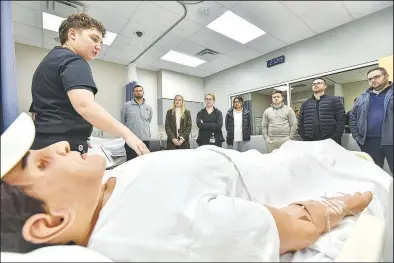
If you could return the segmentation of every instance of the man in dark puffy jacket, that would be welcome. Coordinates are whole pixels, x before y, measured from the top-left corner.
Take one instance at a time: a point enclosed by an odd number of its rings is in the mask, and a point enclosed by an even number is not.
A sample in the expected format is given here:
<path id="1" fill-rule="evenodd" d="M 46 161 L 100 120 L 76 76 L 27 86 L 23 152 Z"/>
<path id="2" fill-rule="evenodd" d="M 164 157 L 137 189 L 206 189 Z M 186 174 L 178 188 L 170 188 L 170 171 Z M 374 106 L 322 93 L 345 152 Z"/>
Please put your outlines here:
<path id="1" fill-rule="evenodd" d="M 227 133 L 226 141 L 228 148 L 240 151 L 241 152 L 249 150 L 249 142 L 251 138 L 251 134 L 250 115 L 249 111 L 243 107 L 243 99 L 240 95 L 233 98 L 233 107 L 227 112 L 225 120 L 225 125 Z"/>
<path id="2" fill-rule="evenodd" d="M 299 124 L 298 132 L 304 141 L 317 141 L 331 138 L 339 144 L 341 143 L 341 138 L 344 131 L 345 123 L 345 111 L 344 106 L 338 97 L 325 95 L 325 92 L 327 85 L 325 80 L 321 78 L 316 78 L 313 82 L 312 87 L 313 95 L 302 104 L 300 109 Z"/>

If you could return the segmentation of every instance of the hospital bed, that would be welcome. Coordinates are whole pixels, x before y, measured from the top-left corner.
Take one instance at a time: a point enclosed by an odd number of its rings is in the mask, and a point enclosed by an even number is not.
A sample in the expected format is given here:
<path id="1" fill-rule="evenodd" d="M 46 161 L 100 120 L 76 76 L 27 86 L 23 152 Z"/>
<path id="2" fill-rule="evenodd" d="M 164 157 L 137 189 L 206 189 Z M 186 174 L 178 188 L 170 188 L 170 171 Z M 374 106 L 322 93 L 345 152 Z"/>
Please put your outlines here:
<path id="1" fill-rule="evenodd" d="M 385 239 L 384 237 L 386 228 L 385 221 L 377 217 L 366 214 L 361 214 L 358 218 L 352 231 L 347 238 L 339 255 L 334 262 L 383 262 L 383 251 Z M 46 247 L 25 254 L 1 252 L 1 261 L 4 262 L 90 262 L 113 262 L 110 259 L 88 248 L 77 246 L 65 246 L 60 245 L 56 246 Z M 368 161 L 373 161 L 369 155 L 361 152 L 353 151 L 355 155 Z M 104 140 L 104 145 L 111 149 L 111 146 L 117 150 L 116 143 L 112 145 Z M 103 140 L 96 140 L 94 144 L 103 143 Z M 118 146 L 121 144 L 117 142 Z"/>

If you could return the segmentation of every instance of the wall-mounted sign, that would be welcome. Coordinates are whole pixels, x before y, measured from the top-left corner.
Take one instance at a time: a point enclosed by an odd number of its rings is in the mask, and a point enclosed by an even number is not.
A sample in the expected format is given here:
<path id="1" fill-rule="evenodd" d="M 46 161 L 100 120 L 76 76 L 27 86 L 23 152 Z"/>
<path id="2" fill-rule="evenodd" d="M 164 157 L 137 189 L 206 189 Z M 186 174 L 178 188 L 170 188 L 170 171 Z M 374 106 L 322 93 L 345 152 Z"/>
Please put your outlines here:
<path id="1" fill-rule="evenodd" d="M 271 67 L 285 62 L 285 56 L 283 55 L 269 60 L 267 62 L 267 67 Z"/>

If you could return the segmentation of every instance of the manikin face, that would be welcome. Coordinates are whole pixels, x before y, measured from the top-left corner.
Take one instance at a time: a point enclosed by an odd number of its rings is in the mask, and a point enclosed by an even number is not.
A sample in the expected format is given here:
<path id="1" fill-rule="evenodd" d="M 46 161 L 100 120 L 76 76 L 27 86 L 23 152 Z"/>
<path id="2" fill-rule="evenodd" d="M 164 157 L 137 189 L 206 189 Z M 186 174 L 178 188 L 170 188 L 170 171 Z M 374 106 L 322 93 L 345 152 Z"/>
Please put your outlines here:
<path id="1" fill-rule="evenodd" d="M 177 106 L 177 108 L 182 106 L 183 102 L 182 97 L 178 96 L 176 96 L 174 100 L 175 106 L 176 108 Z"/>
<path id="2" fill-rule="evenodd" d="M 102 41 L 103 37 L 101 33 L 95 28 L 87 29 L 80 29 L 76 30 L 71 28 L 68 33 L 68 39 L 66 45 L 70 46 L 75 52 L 87 61 L 95 59 L 99 53 L 101 49 Z"/>
<path id="3" fill-rule="evenodd" d="M 32 216 L 25 225 L 24 232 L 25 239 L 38 243 L 45 243 L 51 241 L 58 234 L 64 230 L 80 232 L 89 230 L 91 221 L 96 212 L 99 203 L 102 198 L 103 191 L 102 186 L 102 178 L 104 174 L 106 164 L 105 160 L 102 156 L 94 155 L 82 155 L 78 152 L 71 152 L 70 147 L 68 142 L 60 142 L 40 150 L 30 150 L 14 168 L 2 178 L 9 184 L 21 187 L 26 194 L 42 201 L 48 214 L 40 214 Z M 59 218 L 59 222 L 55 221 Z"/>
<path id="4" fill-rule="evenodd" d="M 381 90 L 387 86 L 388 84 L 389 75 L 388 74 L 384 75 L 380 70 L 375 70 L 371 72 L 367 76 L 369 84 L 373 89 L 378 91 Z"/>

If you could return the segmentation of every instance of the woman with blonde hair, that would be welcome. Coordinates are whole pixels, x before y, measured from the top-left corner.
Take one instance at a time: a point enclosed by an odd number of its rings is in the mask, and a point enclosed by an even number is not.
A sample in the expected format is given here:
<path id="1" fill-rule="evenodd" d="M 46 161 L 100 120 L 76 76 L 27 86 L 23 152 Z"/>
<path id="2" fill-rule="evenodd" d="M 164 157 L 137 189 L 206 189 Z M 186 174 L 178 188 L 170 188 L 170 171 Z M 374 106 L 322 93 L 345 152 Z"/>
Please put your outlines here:
<path id="1" fill-rule="evenodd" d="M 189 110 L 185 108 L 184 101 L 184 97 L 180 95 L 175 95 L 173 103 L 173 107 L 167 111 L 165 125 L 165 129 L 167 136 L 167 150 L 180 149 L 190 149 L 190 144 L 189 137 L 192 127 L 191 115 Z"/>

